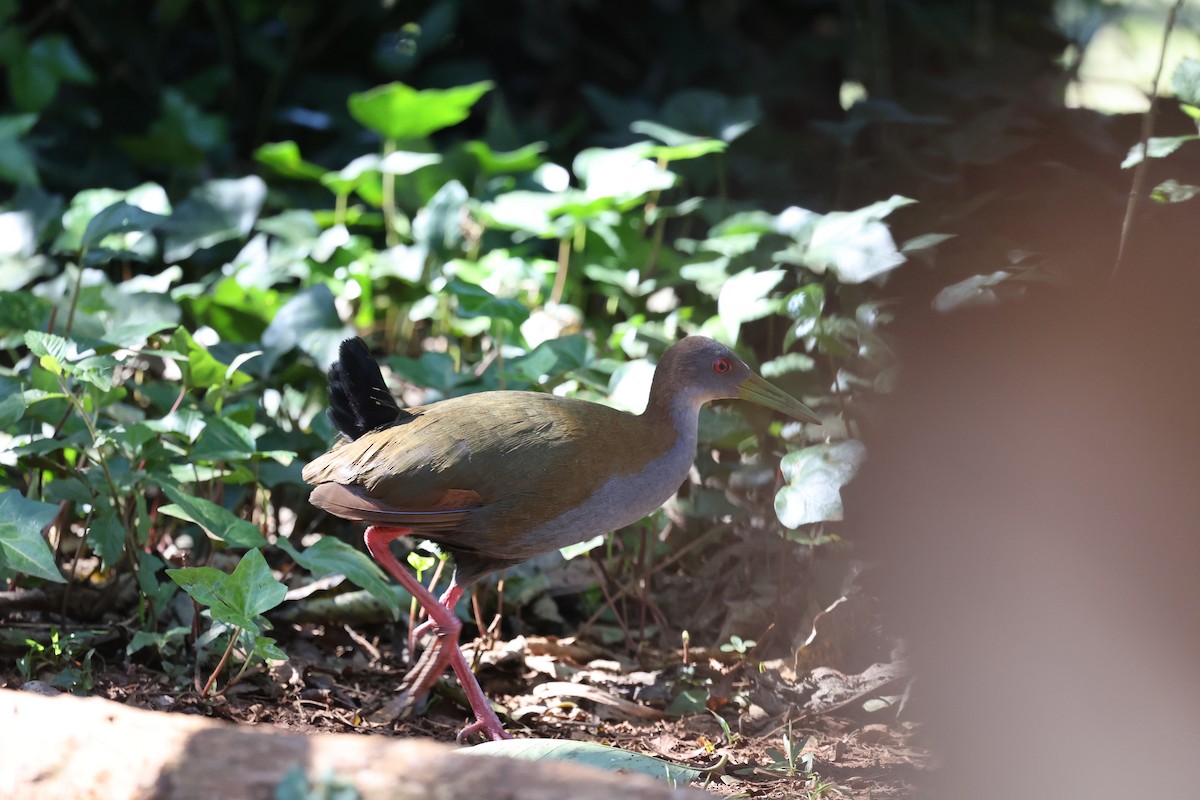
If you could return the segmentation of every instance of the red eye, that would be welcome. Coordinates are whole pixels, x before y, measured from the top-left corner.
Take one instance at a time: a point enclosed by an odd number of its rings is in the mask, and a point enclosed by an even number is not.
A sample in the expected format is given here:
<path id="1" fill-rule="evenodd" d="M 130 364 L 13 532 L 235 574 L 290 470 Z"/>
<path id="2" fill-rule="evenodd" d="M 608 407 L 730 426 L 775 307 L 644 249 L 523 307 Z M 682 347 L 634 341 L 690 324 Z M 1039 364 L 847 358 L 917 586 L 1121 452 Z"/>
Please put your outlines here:
<path id="1" fill-rule="evenodd" d="M 723 374 L 728 372 L 731 368 L 730 361 L 724 358 L 720 358 L 713 362 L 712 368 L 714 372 L 718 374 Z"/>

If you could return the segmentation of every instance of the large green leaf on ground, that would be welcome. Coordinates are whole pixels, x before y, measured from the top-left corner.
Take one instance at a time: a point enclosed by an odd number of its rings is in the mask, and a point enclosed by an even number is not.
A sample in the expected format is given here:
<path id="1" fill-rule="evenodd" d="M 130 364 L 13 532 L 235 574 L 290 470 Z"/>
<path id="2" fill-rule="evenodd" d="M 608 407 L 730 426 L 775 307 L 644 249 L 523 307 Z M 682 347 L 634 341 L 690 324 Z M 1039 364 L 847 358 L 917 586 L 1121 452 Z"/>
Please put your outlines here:
<path id="1" fill-rule="evenodd" d="M 21 573 L 59 583 L 66 582 L 55 564 L 52 552 L 41 531 L 58 515 L 58 506 L 26 499 L 20 492 L 11 489 L 0 493 L 0 570 Z"/>

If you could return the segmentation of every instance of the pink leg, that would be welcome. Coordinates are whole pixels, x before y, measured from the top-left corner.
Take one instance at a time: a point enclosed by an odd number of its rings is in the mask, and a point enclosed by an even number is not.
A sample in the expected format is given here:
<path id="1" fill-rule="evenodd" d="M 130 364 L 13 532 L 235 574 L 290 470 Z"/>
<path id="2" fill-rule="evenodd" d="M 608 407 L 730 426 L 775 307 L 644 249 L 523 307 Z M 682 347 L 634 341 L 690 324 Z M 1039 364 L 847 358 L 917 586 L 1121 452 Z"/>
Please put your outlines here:
<path id="1" fill-rule="evenodd" d="M 456 606 L 464 591 L 462 588 L 452 581 L 450 585 L 438 600 L 438 603 L 449 610 L 453 613 Z M 428 632 L 433 626 L 433 622 L 431 618 L 427 618 L 424 622 L 414 627 L 410 633 L 410 651 L 416 639 Z"/>
<path id="2" fill-rule="evenodd" d="M 391 553 L 389 546 L 391 540 L 412 533 L 408 529 L 377 526 L 369 526 L 363 536 L 371 555 L 411 594 L 426 611 L 438 638 L 435 655 L 430 660 L 422 659 L 421 672 L 411 690 L 416 696 L 424 693 L 449 666 L 453 669 L 477 719 L 460 732 L 459 739 L 481 731 L 494 740 L 510 738 L 490 704 L 459 647 L 458 638 L 462 625 L 453 612 L 437 600 L 414 576 L 404 569 Z M 447 600 L 456 589 L 460 596 L 462 591 L 452 584 L 445 596 Z"/>

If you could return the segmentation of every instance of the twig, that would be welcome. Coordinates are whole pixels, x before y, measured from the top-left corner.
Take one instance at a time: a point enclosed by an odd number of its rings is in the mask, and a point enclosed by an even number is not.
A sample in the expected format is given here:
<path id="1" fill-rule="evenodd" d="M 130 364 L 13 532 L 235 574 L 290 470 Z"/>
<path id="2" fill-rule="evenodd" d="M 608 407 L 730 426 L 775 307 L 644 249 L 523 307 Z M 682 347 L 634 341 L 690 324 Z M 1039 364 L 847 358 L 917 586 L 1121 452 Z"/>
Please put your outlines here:
<path id="1" fill-rule="evenodd" d="M 223 669 L 230 657 L 238 639 L 242 631 L 241 627 L 235 627 L 232 632 L 229 644 L 225 650 L 219 662 L 205 684 L 201 692 L 201 697 L 207 697 L 218 675 Z"/>
<path id="2" fill-rule="evenodd" d="M 1158 105 L 1158 86 L 1163 69 L 1168 42 L 1184 0 L 1176 0 L 1167 15 L 1159 58 L 1149 94 L 1149 107 L 1143 116 L 1139 148 L 1142 156 L 1135 168 L 1124 216 L 1118 250 L 1111 277 L 1115 278 L 1122 265 L 1137 205 L 1144 183 L 1149 161 L 1148 144 L 1153 132 Z"/>

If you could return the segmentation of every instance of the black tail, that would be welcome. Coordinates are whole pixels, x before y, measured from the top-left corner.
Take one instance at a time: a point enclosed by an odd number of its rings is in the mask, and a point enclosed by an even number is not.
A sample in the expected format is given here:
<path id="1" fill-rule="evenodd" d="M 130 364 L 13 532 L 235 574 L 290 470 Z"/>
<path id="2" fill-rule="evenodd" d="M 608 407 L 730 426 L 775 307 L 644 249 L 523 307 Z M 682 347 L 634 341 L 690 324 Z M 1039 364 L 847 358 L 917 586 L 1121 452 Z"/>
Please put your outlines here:
<path id="1" fill-rule="evenodd" d="M 328 374 L 330 407 L 328 413 L 331 420 L 338 430 L 353 440 L 373 430 L 395 422 L 402 411 L 386 386 L 378 364 L 371 355 L 366 345 L 360 338 L 355 337 L 343 340 L 339 349 L 339 359 L 332 364 Z"/>

